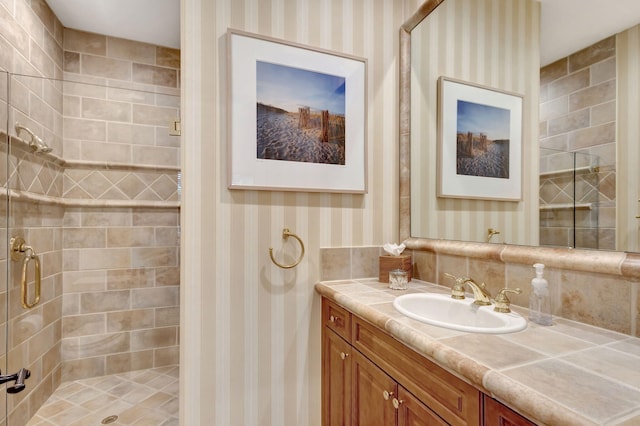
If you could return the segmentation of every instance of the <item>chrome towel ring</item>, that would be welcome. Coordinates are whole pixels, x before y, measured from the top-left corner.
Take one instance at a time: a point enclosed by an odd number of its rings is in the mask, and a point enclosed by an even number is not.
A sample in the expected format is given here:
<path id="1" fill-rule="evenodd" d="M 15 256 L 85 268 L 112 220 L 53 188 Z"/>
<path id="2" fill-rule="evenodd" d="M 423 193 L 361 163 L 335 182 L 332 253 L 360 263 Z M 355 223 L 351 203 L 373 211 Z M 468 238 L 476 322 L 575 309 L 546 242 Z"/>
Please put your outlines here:
<path id="1" fill-rule="evenodd" d="M 11 260 L 18 261 L 24 256 L 23 260 L 21 280 L 21 296 L 23 308 L 30 309 L 39 303 L 41 295 L 41 270 L 39 257 L 31 246 L 26 245 L 25 240 L 21 237 L 12 237 L 10 241 L 11 255 Z M 27 271 L 29 262 L 33 260 L 34 262 L 35 276 L 35 296 L 32 302 L 29 302 L 28 291 Z"/>
<path id="2" fill-rule="evenodd" d="M 302 260 L 305 253 L 305 249 L 304 244 L 300 237 L 295 234 L 291 232 L 286 228 L 283 229 L 282 238 L 286 241 L 290 236 L 296 239 L 300 243 L 301 249 L 301 253 L 298 259 L 292 264 L 288 265 L 284 265 L 280 263 L 274 258 L 273 253 L 273 248 L 269 248 L 269 252 L 271 260 L 274 264 L 281 268 L 285 269 L 289 269 L 293 268 L 299 264 Z"/>

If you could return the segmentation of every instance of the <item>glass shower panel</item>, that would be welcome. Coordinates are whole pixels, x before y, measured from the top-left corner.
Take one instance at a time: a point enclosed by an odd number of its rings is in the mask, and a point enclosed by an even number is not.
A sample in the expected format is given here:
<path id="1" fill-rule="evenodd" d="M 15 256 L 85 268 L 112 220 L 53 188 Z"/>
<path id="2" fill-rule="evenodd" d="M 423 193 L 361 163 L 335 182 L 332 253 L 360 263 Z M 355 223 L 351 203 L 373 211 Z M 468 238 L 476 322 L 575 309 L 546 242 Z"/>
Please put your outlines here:
<path id="1" fill-rule="evenodd" d="M 4 72 L 0 72 L 0 184 L 0 245 L 0 269 L 1 273 L 0 280 L 0 371 L 3 375 L 7 370 L 7 325 L 8 299 L 7 295 L 8 283 L 8 204 L 7 188 L 8 172 L 8 158 L 9 142 L 7 129 L 8 123 L 8 101 L 9 79 L 8 73 Z M 4 389 L 0 389 L 0 424 L 6 424 L 7 402 L 7 395 Z"/>
<path id="2" fill-rule="evenodd" d="M 601 189 L 601 175 L 598 163 L 598 157 L 588 153 L 563 151 L 546 148 L 540 148 L 540 177 L 539 192 L 540 214 L 540 245 L 581 248 L 596 248 L 607 249 L 607 232 L 601 228 L 601 215 L 603 204 Z"/>
<path id="3" fill-rule="evenodd" d="M 24 307 L 20 290 L 22 261 L 9 261 L 8 344 L 8 371 L 13 373 L 24 367 L 36 373 L 26 380 L 26 388 L 19 400 L 8 398 L 9 414 L 27 422 L 22 413 L 33 414 L 55 390 L 58 383 L 135 370 L 178 365 L 179 305 L 179 169 L 180 136 L 176 134 L 174 124 L 180 117 L 179 88 L 114 80 L 67 73 L 65 81 L 11 74 L 9 80 L 8 132 L 11 136 L 7 178 L 11 194 L 7 238 L 22 237 L 38 258 L 41 266 L 41 299 L 31 307 Z M 34 262 L 28 262 L 27 306 L 35 302 L 37 290 Z"/>

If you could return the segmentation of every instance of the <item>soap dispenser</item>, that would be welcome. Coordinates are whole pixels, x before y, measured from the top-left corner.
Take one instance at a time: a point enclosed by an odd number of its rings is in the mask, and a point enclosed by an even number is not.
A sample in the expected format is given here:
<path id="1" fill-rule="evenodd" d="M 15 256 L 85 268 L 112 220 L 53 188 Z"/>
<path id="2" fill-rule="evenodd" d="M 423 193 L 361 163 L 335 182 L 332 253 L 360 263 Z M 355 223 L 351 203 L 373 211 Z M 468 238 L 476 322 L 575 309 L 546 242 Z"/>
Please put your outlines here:
<path id="1" fill-rule="evenodd" d="M 544 264 L 538 263 L 533 265 L 537 276 L 531 280 L 531 290 L 529 306 L 529 320 L 544 326 L 552 325 L 552 317 L 551 313 L 549 289 L 547 280 L 543 276 L 544 268 Z"/>

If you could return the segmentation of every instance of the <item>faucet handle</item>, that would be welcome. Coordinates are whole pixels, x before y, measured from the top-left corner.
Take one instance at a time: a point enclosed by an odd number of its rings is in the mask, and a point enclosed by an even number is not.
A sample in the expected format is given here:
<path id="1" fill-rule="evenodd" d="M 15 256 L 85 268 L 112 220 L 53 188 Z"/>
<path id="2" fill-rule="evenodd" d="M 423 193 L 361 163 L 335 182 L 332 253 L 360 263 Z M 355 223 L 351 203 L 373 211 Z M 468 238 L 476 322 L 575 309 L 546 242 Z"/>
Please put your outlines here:
<path id="1" fill-rule="evenodd" d="M 457 277 L 451 274 L 445 272 L 444 275 L 448 278 L 455 280 L 455 282 L 452 287 L 451 298 L 461 300 L 465 299 L 464 283 L 470 278 L 464 277 Z"/>
<path id="2" fill-rule="evenodd" d="M 510 301 L 506 294 L 506 293 L 510 293 L 521 294 L 522 290 L 519 288 L 512 289 L 508 288 L 504 288 L 499 291 L 494 300 L 495 304 L 494 311 L 503 313 L 507 313 L 511 312 L 510 307 Z"/>

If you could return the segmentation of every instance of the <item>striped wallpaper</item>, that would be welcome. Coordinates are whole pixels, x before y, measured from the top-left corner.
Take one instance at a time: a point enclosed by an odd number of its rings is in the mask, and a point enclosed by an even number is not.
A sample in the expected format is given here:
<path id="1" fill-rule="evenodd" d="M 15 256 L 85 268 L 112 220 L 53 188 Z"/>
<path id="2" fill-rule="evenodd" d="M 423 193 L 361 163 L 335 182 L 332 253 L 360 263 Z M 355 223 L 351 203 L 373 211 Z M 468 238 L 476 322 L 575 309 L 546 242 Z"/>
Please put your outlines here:
<path id="1" fill-rule="evenodd" d="M 539 34 L 540 7 L 538 1 L 488 0 L 447 0 L 411 32 L 412 67 L 411 132 L 412 137 L 411 158 L 411 236 L 485 242 L 488 228 L 496 228 L 501 233 L 492 238 L 492 242 L 534 245 L 538 244 L 538 160 Z M 436 197 L 437 119 L 437 82 L 440 75 L 471 82 L 523 95 L 523 148 L 522 153 L 523 201 L 517 202 L 470 200 Z"/>
<path id="2" fill-rule="evenodd" d="M 618 85 L 617 90 L 617 155 L 616 164 L 617 168 L 616 197 L 617 202 L 616 233 L 616 242 L 618 250 L 622 249 L 634 252 L 640 251 L 640 246 L 637 215 L 640 215 L 640 170 L 639 166 L 640 152 L 640 146 L 637 142 L 640 138 L 640 123 L 637 118 L 640 104 L 640 24 L 616 35 L 617 81 Z"/>
<path id="3" fill-rule="evenodd" d="M 183 138 L 182 279 L 181 358 L 181 422 L 186 425 L 320 425 L 320 302 L 312 287 L 319 277 L 319 248 L 328 247 L 378 245 L 398 239 L 398 37 L 400 24 L 413 11 L 405 0 L 182 0 Z M 227 190 L 227 64 L 226 35 L 228 27 L 368 58 L 367 116 L 368 148 L 368 191 L 366 195 Z M 283 227 L 299 234 L 306 246 L 306 256 L 299 266 L 291 270 L 278 269 L 269 259 L 268 248 L 273 247 L 277 256 L 288 263 L 299 253 L 294 240 L 282 241 Z"/>

